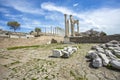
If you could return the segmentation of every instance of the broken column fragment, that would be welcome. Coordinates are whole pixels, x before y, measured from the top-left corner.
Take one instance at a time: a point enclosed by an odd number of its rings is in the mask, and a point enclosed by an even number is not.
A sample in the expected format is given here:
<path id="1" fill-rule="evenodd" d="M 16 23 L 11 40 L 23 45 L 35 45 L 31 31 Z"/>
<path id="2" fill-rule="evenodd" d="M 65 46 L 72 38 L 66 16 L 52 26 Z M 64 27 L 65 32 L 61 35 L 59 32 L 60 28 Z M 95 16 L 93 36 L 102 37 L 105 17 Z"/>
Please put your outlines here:
<path id="1" fill-rule="evenodd" d="M 77 47 L 69 46 L 70 47 L 65 47 L 62 49 L 53 49 L 53 55 L 51 56 L 55 57 L 58 57 L 69 58 L 73 53 L 77 51 Z"/>
<path id="2" fill-rule="evenodd" d="M 91 62 L 94 68 L 95 67 L 102 67 L 102 65 L 103 65 L 104 66 L 109 67 L 107 66 L 112 66 L 113 68 L 120 69 L 120 43 L 118 41 L 114 40 L 107 43 L 103 44 L 102 44 L 95 46 L 92 47 L 90 51 L 89 51 L 87 55 L 89 58 L 90 59 L 93 61 Z M 100 59 L 103 61 L 101 66 L 100 63 L 101 63 Z"/>

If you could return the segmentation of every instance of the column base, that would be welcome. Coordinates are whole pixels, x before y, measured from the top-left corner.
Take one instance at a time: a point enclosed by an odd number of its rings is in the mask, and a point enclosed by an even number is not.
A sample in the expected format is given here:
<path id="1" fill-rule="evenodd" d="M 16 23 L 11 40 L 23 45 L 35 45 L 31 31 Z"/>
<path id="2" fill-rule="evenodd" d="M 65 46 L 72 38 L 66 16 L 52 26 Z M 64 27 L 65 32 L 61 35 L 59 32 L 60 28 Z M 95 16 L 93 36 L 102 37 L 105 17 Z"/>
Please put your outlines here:
<path id="1" fill-rule="evenodd" d="M 68 37 L 64 37 L 64 43 L 70 43 L 70 38 Z"/>

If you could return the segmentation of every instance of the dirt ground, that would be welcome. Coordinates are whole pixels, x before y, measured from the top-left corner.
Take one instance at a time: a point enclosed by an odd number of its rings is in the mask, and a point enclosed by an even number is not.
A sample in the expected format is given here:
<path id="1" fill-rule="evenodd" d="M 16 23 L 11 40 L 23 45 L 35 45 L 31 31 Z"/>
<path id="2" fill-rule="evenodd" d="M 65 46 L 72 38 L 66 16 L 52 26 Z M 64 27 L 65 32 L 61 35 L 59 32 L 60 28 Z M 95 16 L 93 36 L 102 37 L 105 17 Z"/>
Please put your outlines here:
<path id="1" fill-rule="evenodd" d="M 46 44 L 50 41 L 52 40 L 50 39 L 54 39 L 58 41 L 58 42 L 63 41 L 63 37 L 59 36 L 42 36 L 40 37 L 30 38 L 26 39 L 22 38 L 0 38 L 0 48 L 12 47 L 17 46 L 23 46 L 36 45 L 41 45 Z"/>
<path id="2" fill-rule="evenodd" d="M 92 46 L 97 44 L 57 44 L 45 44 L 53 38 L 59 41 L 63 41 L 63 38 L 61 37 L 49 37 L 49 38 L 45 36 L 45 37 L 30 39 L 20 39 L 22 40 L 16 39 L 4 39 L 0 41 L 0 80 L 119 80 L 120 78 L 120 71 L 118 70 L 109 69 L 105 67 L 102 67 L 98 69 L 95 69 L 90 66 L 89 63 L 85 57 L 85 56 L 90 49 L 91 47 Z M 78 46 L 78 51 L 75 53 L 69 58 L 54 58 L 50 57 L 52 54 L 52 50 L 56 48 L 62 48 L 65 46 L 74 46 Z M 27 48 L 12 50 L 7 50 L 7 47 L 19 46 L 23 46 L 24 45 L 42 45 L 36 48 Z"/>

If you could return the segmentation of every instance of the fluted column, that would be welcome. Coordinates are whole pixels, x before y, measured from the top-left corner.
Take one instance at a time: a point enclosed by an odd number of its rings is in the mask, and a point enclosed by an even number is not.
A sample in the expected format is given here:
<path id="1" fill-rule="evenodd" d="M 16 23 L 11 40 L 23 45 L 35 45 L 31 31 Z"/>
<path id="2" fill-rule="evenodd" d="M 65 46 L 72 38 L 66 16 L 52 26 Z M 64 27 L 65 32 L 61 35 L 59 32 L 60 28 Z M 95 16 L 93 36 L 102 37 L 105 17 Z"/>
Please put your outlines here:
<path id="1" fill-rule="evenodd" d="M 79 20 L 77 20 L 77 31 L 79 34 Z"/>
<path id="2" fill-rule="evenodd" d="M 69 36 L 69 20 L 67 20 L 67 31 L 66 29 L 67 33 L 68 38 Z"/>
<path id="3" fill-rule="evenodd" d="M 52 25 L 51 28 L 51 34 L 53 34 L 52 29 Z"/>
<path id="4" fill-rule="evenodd" d="M 64 14 L 65 20 L 65 37 L 68 37 L 68 29 L 67 26 L 68 28 L 67 21 L 67 14 Z"/>
<path id="5" fill-rule="evenodd" d="M 70 19 L 71 27 L 71 36 L 74 36 L 74 21 L 72 15 L 70 15 Z"/>

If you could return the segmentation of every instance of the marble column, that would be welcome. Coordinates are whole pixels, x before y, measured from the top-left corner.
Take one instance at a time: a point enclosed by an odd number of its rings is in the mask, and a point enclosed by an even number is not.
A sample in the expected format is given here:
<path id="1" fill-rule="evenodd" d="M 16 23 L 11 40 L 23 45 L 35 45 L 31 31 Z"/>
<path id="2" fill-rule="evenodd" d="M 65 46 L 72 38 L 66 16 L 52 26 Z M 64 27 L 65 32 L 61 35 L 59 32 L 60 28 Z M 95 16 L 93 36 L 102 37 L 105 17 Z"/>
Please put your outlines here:
<path id="1" fill-rule="evenodd" d="M 79 20 L 77 20 L 77 31 L 79 34 Z"/>
<path id="2" fill-rule="evenodd" d="M 51 34 L 53 34 L 52 27 L 51 25 Z"/>
<path id="3" fill-rule="evenodd" d="M 67 31 L 66 29 L 67 33 L 68 38 L 69 36 L 69 20 L 67 20 Z"/>
<path id="4" fill-rule="evenodd" d="M 71 27 L 71 35 L 73 38 L 75 34 L 74 33 L 74 20 L 72 16 L 73 15 L 70 15 L 70 19 Z"/>
<path id="5" fill-rule="evenodd" d="M 68 37 L 68 29 L 67 26 L 68 28 L 67 21 L 67 14 L 64 14 L 65 20 L 65 37 Z"/>

